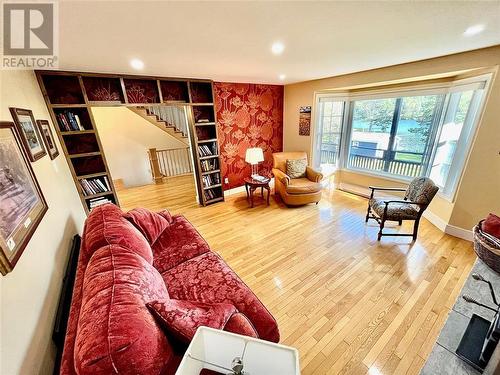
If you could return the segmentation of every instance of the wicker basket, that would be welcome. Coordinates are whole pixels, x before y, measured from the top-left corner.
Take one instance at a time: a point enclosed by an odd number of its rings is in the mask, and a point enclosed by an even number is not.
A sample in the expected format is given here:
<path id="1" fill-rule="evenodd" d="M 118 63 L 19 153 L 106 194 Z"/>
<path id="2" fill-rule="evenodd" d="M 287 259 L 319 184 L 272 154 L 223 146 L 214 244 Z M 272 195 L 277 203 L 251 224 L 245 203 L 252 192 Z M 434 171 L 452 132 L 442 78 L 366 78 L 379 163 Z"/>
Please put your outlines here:
<path id="1" fill-rule="evenodd" d="M 474 241 L 474 249 L 478 257 L 492 269 L 496 272 L 500 274 L 500 241 L 498 242 L 491 238 L 492 237 L 487 235 L 481 230 L 483 221 L 482 219 L 473 229 Z"/>

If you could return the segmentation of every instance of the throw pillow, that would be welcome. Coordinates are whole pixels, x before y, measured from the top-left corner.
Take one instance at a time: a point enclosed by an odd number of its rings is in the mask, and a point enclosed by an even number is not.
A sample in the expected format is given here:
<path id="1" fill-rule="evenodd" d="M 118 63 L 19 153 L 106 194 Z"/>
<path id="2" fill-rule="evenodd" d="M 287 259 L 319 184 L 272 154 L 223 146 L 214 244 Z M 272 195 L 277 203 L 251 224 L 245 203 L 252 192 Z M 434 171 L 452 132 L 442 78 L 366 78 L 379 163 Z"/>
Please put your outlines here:
<path id="1" fill-rule="evenodd" d="M 306 176 L 307 159 L 287 159 L 286 162 L 286 174 L 291 178 L 301 178 Z"/>
<path id="2" fill-rule="evenodd" d="M 500 238 L 500 217 L 492 213 L 490 213 L 487 218 L 486 218 L 482 224 L 482 229 L 484 232 L 489 234 L 497 238 Z"/>
<path id="3" fill-rule="evenodd" d="M 233 304 L 225 303 L 217 303 L 211 304 L 192 301 L 170 299 L 162 301 L 154 301 L 146 304 L 153 315 L 164 329 L 182 342 L 189 343 L 192 339 L 196 331 L 199 326 L 205 326 L 217 329 L 223 329 L 227 322 L 237 311 Z"/>
<path id="4" fill-rule="evenodd" d="M 169 225 L 170 225 L 167 219 L 163 216 L 143 208 L 136 208 L 124 214 L 124 217 L 132 223 L 144 236 L 148 241 L 151 246 Z"/>

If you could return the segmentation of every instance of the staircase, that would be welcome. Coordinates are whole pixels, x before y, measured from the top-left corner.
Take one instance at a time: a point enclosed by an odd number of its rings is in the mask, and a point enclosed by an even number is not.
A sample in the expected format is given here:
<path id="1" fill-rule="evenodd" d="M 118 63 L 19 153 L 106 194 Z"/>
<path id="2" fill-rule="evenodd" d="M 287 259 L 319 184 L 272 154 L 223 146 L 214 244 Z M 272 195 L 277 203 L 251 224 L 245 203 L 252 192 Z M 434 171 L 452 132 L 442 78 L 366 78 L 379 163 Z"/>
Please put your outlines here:
<path id="1" fill-rule="evenodd" d="M 187 126 L 187 121 L 184 108 L 172 106 L 145 106 L 143 107 L 127 107 L 132 111 L 154 125 L 163 130 L 180 141 L 189 146 Z"/>

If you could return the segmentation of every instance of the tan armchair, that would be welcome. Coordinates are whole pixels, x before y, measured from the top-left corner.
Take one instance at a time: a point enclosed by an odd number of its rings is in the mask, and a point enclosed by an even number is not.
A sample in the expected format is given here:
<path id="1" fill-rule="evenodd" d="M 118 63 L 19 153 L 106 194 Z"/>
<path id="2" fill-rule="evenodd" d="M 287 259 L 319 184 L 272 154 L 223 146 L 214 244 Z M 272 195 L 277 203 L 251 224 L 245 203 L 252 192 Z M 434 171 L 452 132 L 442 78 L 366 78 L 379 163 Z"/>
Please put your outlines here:
<path id="1" fill-rule="evenodd" d="M 315 171 L 309 166 L 306 169 L 306 177 L 302 178 L 291 178 L 286 173 L 286 161 L 296 159 L 307 159 L 307 154 L 304 152 L 281 152 L 277 153 L 273 153 L 273 167 L 272 171 L 275 178 L 275 193 L 279 195 L 286 205 L 302 205 L 315 202 L 316 204 L 320 201 L 322 192 L 322 187 L 320 182 L 324 176 L 320 173 Z"/>

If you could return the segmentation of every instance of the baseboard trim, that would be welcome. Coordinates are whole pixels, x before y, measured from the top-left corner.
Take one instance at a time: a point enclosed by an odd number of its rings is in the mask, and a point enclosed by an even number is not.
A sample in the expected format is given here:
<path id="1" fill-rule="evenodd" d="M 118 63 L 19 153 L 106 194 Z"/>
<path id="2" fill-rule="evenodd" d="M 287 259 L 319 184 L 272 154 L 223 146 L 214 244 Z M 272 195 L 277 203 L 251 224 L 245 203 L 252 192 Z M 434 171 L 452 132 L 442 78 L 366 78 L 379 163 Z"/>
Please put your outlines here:
<path id="1" fill-rule="evenodd" d="M 422 216 L 426 219 L 440 230 L 445 233 L 455 237 L 463 239 L 469 241 L 473 241 L 473 234 L 471 230 L 468 230 L 449 224 L 441 218 L 432 212 L 427 209 Z M 342 182 L 338 185 L 340 190 L 344 191 L 368 198 L 369 196 L 369 189 L 363 186 L 356 185 L 343 183 Z M 383 196 L 388 194 L 380 194 L 381 192 L 378 194 Z"/>

